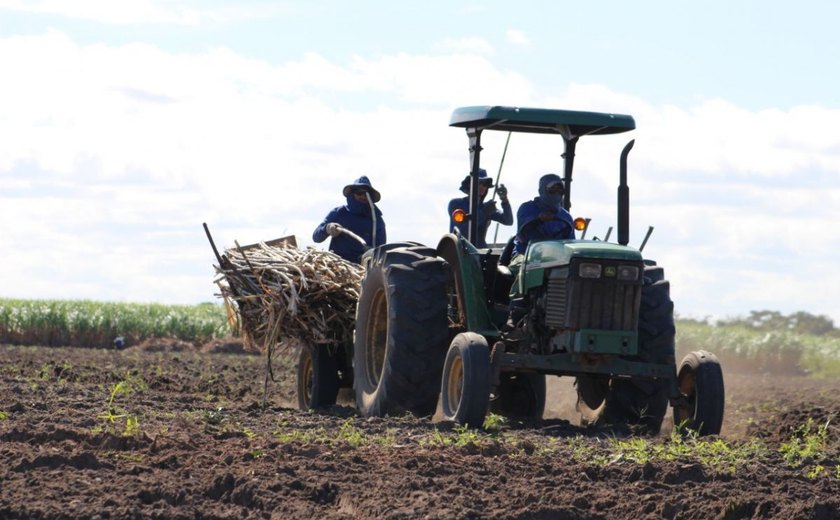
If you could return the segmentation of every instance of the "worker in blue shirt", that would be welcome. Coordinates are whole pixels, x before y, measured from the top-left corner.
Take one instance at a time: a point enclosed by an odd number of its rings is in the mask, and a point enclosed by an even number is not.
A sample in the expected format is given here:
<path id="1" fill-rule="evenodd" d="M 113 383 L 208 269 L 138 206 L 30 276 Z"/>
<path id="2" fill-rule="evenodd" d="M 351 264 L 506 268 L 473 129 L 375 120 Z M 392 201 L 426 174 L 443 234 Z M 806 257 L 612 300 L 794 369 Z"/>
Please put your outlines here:
<path id="1" fill-rule="evenodd" d="M 568 239 L 575 239 L 575 229 L 573 220 L 570 214 L 563 206 L 563 199 L 566 191 L 562 180 L 557 174 L 546 174 L 540 178 L 538 190 L 539 196 L 522 204 L 517 211 L 517 222 L 518 230 L 514 240 L 513 257 L 523 254 L 531 240 Z"/>
<path id="2" fill-rule="evenodd" d="M 381 210 L 375 205 L 381 198 L 380 193 L 374 189 L 367 176 L 362 176 L 343 188 L 342 192 L 346 199 L 346 204 L 332 209 L 313 233 L 313 240 L 317 243 L 323 242 L 328 236 L 332 237 L 328 248 L 349 262 L 360 263 L 363 253 L 369 249 L 386 243 L 386 230 Z"/>
<path id="3" fill-rule="evenodd" d="M 495 221 L 505 225 L 513 225 L 513 216 L 511 207 L 507 194 L 507 190 L 503 184 L 498 185 L 495 193 L 499 195 L 502 210 L 497 209 L 495 201 L 483 202 L 489 190 L 493 185 L 493 180 L 489 178 L 485 169 L 479 169 L 479 185 L 478 190 L 480 207 L 477 213 L 478 225 L 478 236 L 473 238 L 473 245 L 478 248 L 487 248 L 486 235 L 491 221 Z M 457 224 L 452 217 L 454 210 L 460 209 L 469 214 L 469 195 L 467 197 L 455 198 L 448 203 L 449 221 L 449 231 L 453 232 L 456 228 L 464 238 L 468 236 L 469 219 Z M 467 175 L 461 183 L 460 191 L 469 194 L 471 177 Z"/>

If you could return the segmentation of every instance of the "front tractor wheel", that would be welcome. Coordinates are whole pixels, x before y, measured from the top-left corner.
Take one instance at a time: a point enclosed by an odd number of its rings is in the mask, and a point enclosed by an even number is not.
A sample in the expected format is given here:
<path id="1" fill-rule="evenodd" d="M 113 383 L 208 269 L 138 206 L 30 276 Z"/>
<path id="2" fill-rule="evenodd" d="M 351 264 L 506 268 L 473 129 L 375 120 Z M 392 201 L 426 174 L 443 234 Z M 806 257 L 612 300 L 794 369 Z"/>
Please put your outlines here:
<path id="1" fill-rule="evenodd" d="M 296 389 L 297 393 L 298 407 L 302 410 L 315 409 L 335 405 L 339 386 L 336 358 L 326 345 L 318 345 L 316 346 L 301 346 L 298 359 Z"/>
<path id="2" fill-rule="evenodd" d="M 456 335 L 451 344 L 445 360 L 441 385 L 441 405 L 443 418 L 474 428 L 479 428 L 483 426 L 489 403 L 490 391 L 490 363 L 489 348 L 484 337 L 475 333 L 467 332 Z"/>
<path id="3" fill-rule="evenodd" d="M 696 432 L 700 435 L 715 435 L 720 433 L 723 420 L 725 395 L 722 371 L 719 361 L 714 354 L 702 350 L 689 353 L 682 360 L 678 373 L 678 383 L 681 399 L 673 409 L 675 426 L 687 428 Z"/>
<path id="4" fill-rule="evenodd" d="M 357 409 L 365 416 L 394 415 L 409 412 L 419 416 L 431 416 L 436 409 L 440 377 L 448 340 L 446 287 L 448 268 L 444 260 L 436 256 L 436 250 L 417 244 L 388 244 L 377 249 L 369 263 L 362 283 L 356 319 L 353 366 Z"/>

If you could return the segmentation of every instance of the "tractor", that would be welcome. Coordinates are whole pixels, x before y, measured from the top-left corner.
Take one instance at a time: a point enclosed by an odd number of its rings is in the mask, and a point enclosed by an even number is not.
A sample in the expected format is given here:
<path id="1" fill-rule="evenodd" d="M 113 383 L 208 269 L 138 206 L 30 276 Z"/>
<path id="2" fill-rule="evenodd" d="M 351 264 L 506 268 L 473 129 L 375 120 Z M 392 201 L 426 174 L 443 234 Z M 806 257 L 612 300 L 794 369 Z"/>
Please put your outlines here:
<path id="1" fill-rule="evenodd" d="M 435 248 L 412 242 L 386 244 L 366 252 L 351 356 L 357 409 L 366 417 L 408 413 L 431 417 L 439 406 L 444 419 L 479 429 L 488 413 L 540 420 L 546 406 L 546 375 L 574 377 L 582 424 L 623 426 L 658 434 L 669 403 L 673 408 L 675 424 L 703 435 L 720 433 L 723 418 L 724 388 L 721 366 L 714 354 L 704 351 L 691 352 L 677 365 L 675 361 L 675 330 L 673 306 L 663 268 L 643 256 L 640 249 L 629 246 L 629 189 L 627 181 L 627 157 L 635 141 L 629 141 L 620 154 L 617 196 L 617 243 L 591 238 L 531 241 L 520 258 L 510 261 L 511 241 L 479 249 L 473 246 L 479 223 L 470 216 L 480 210 L 478 191 L 482 132 L 489 131 L 558 135 L 563 141 L 564 207 L 569 210 L 576 145 L 580 138 L 634 131 L 636 121 L 629 115 L 564 110 L 494 106 L 456 108 L 451 117 L 450 126 L 467 130 L 470 156 L 470 212 L 458 217 L 468 219 L 468 234 L 445 234 Z M 588 221 L 576 219 L 575 224 L 584 237 Z"/>

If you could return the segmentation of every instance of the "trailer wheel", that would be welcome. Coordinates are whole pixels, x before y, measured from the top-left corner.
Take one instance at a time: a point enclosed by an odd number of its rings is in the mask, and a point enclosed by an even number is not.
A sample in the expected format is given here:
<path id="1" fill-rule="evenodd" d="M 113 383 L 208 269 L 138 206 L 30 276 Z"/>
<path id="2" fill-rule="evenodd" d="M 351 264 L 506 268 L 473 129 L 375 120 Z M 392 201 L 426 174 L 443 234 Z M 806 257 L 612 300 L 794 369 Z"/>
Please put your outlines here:
<path id="1" fill-rule="evenodd" d="M 670 284 L 664 277 L 664 269 L 656 266 L 645 266 L 644 279 L 641 296 L 638 330 L 639 354 L 635 359 L 644 362 L 662 364 L 674 363 L 675 341 L 675 329 L 673 313 L 674 306 L 670 296 Z M 643 426 L 650 434 L 658 434 L 668 406 L 669 383 L 666 379 L 653 380 L 638 378 L 613 378 L 607 395 L 603 412 L 603 421 L 610 424 Z"/>
<path id="2" fill-rule="evenodd" d="M 316 346 L 301 346 L 297 366 L 297 379 L 296 384 L 298 407 L 302 410 L 315 409 L 335 405 L 338 392 L 339 382 L 336 358 L 326 345 L 318 345 Z"/>
<path id="3" fill-rule="evenodd" d="M 474 428 L 482 428 L 487 413 L 490 393 L 490 365 L 489 348 L 484 337 L 475 333 L 467 332 L 456 335 L 452 342 L 445 359 L 441 387 L 441 405 L 443 418 Z"/>
<path id="4" fill-rule="evenodd" d="M 720 363 L 714 354 L 702 350 L 689 353 L 682 360 L 678 373 L 678 385 L 682 399 L 673 409 L 675 425 L 684 427 L 694 431 L 701 435 L 715 435 L 720 433 L 723 421 L 725 397 L 724 382 Z"/>
<path id="5" fill-rule="evenodd" d="M 545 374 L 529 373 L 513 373 L 509 372 L 500 374 L 500 383 L 495 392 L 495 396 L 490 402 L 490 411 L 506 417 L 514 417 L 532 419 L 541 419 L 544 413 L 546 398 L 546 378 Z"/>
<path id="6" fill-rule="evenodd" d="M 389 244 L 376 249 L 368 263 L 357 308 L 353 362 L 357 409 L 365 416 L 393 415 L 408 412 L 421 416 L 433 415 L 437 404 L 440 378 L 448 341 L 446 285 L 449 270 L 446 262 L 437 256 L 434 249 L 415 244 Z"/>

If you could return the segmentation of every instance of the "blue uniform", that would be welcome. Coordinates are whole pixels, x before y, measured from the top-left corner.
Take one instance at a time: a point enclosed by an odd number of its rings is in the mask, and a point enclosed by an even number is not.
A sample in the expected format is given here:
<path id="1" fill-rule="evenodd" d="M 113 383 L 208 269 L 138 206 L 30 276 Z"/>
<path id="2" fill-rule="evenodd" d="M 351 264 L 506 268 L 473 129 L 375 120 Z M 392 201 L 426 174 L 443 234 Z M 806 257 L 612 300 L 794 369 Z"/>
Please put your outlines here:
<path id="1" fill-rule="evenodd" d="M 552 174 L 547 174 L 540 179 L 539 190 L 539 196 L 522 204 L 517 211 L 517 221 L 518 231 L 514 241 L 514 256 L 524 253 L 530 240 L 569 239 L 575 239 L 574 226 L 573 220 L 569 212 L 562 207 L 562 195 L 548 193 L 547 189 L 548 185 L 561 182 L 559 176 Z M 545 212 L 553 213 L 554 219 L 543 222 L 539 219 L 539 215 Z"/>
<path id="2" fill-rule="evenodd" d="M 332 222 L 336 223 L 358 235 L 366 241 L 366 247 L 353 238 L 342 233 L 330 240 L 329 249 L 348 261 L 360 263 L 362 254 L 370 247 L 375 246 L 372 239 L 373 227 L 373 222 L 371 218 L 371 209 L 370 204 L 359 202 L 350 195 L 346 197 L 347 205 L 337 207 L 330 211 L 324 220 L 313 232 L 313 240 L 318 243 L 322 242 L 329 236 L 326 230 L 326 225 Z M 376 222 L 376 238 L 375 245 L 378 246 L 386 243 L 386 231 L 382 213 L 378 207 L 374 206 Z"/>
<path id="3" fill-rule="evenodd" d="M 478 236 L 474 238 L 473 243 L 477 248 L 483 248 L 487 247 L 486 241 L 485 237 L 491 221 L 496 221 L 504 225 L 513 225 L 513 216 L 510 202 L 506 200 L 501 202 L 501 210 L 495 208 L 492 201 L 483 203 L 481 209 L 478 213 Z M 469 220 L 460 223 L 455 223 L 451 217 L 452 213 L 457 209 L 461 209 L 469 214 L 469 197 L 454 198 L 449 202 L 448 209 L 450 217 L 450 232 L 457 227 L 460 232 L 464 237 L 468 237 Z"/>

